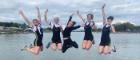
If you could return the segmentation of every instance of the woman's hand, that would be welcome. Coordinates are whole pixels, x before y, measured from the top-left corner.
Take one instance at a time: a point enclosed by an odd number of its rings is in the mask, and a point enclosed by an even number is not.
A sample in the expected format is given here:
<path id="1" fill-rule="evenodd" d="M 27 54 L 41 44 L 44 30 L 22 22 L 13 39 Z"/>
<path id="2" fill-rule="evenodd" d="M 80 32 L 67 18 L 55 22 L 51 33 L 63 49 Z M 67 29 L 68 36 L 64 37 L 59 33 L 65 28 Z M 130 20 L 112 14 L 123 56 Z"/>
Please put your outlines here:
<path id="1" fill-rule="evenodd" d="M 103 4 L 102 9 L 104 9 L 106 5 L 107 4 Z"/>

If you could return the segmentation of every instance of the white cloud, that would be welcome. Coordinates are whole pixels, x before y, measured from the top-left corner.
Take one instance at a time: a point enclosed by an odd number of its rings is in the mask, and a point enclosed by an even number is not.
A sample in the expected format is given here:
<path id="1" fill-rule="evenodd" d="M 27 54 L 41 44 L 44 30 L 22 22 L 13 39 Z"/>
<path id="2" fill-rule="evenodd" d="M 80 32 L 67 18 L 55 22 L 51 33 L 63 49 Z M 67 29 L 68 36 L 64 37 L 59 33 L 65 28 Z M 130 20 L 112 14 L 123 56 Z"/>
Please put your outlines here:
<path id="1" fill-rule="evenodd" d="M 49 10 L 49 19 L 52 19 L 53 15 L 59 15 L 62 20 L 62 22 L 65 22 L 68 18 L 69 15 L 76 10 L 80 10 L 80 13 L 81 11 L 82 15 L 84 15 L 88 13 L 88 11 L 92 11 L 93 12 L 95 16 L 95 20 L 100 20 L 102 19 L 101 12 L 101 5 L 102 7 L 103 3 L 106 3 L 107 5 L 106 9 L 107 15 L 112 15 L 119 20 L 123 20 L 126 21 L 128 20 L 137 24 L 139 24 L 140 23 L 139 19 L 140 19 L 139 13 L 140 15 L 140 1 L 136 0 L 125 0 L 121 1 L 115 0 L 85 0 L 87 1 L 83 0 L 11 0 L 13 1 L 9 0 L 2 0 L 0 3 L 1 6 L 4 6 L 2 7 L 0 7 L 0 16 L 4 16 L 5 18 L 2 20 L 8 21 L 10 16 L 15 18 L 10 21 L 19 20 L 23 21 L 18 17 L 21 17 L 17 14 L 19 9 L 19 8 L 23 8 L 24 9 L 26 13 L 29 18 L 35 18 L 36 14 L 35 10 L 35 6 L 39 6 L 41 10 L 42 14 L 43 14 L 45 9 L 48 8 Z M 74 20 L 79 18 L 75 17 L 74 16 Z"/>
<path id="2" fill-rule="evenodd" d="M 33 5 L 34 6 L 39 5 L 46 2 L 44 1 L 46 0 L 19 0 L 21 1 L 17 1 L 22 4 Z"/>
<path id="3" fill-rule="evenodd" d="M 134 3 L 130 4 L 124 4 L 116 5 L 112 6 L 112 9 L 121 11 L 132 12 L 136 12 L 140 11 L 140 7 L 139 6 L 140 4 Z"/>
<path id="4" fill-rule="evenodd" d="M 48 0 L 48 3 L 51 4 L 51 3 L 56 4 L 64 5 L 75 6 L 79 4 L 84 5 L 91 5 L 92 3 L 100 1 L 101 0 L 87 0 L 89 1 L 81 0 L 58 0 L 60 1 L 56 0 Z"/>
<path id="5" fill-rule="evenodd" d="M 21 21 L 16 19 L 17 18 L 9 17 L 0 16 L 0 22 L 14 22 L 21 23 Z"/>

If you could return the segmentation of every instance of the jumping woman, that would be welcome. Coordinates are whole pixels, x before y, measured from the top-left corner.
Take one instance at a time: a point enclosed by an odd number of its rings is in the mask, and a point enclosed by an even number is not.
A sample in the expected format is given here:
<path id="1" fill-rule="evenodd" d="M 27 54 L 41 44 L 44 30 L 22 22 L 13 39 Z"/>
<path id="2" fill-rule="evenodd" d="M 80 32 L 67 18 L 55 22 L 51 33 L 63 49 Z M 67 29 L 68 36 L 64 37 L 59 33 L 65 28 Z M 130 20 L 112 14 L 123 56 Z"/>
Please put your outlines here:
<path id="1" fill-rule="evenodd" d="M 78 48 L 78 44 L 74 41 L 72 41 L 71 36 L 71 32 L 76 29 L 80 28 L 80 25 L 75 26 L 76 22 L 71 20 L 73 19 L 72 18 L 73 14 L 72 14 L 69 19 L 65 29 L 64 28 L 63 34 L 64 44 L 63 42 L 62 52 L 65 53 L 67 49 L 72 47 L 77 48 Z"/>
<path id="2" fill-rule="evenodd" d="M 94 15 L 92 14 L 87 14 L 87 19 L 84 19 L 79 13 L 79 11 L 77 11 L 77 14 L 84 23 L 84 28 L 85 34 L 84 39 L 82 44 L 82 48 L 86 50 L 89 50 L 91 48 L 92 44 L 96 43 L 94 42 L 94 38 L 92 32 L 93 29 L 97 29 L 96 28 L 93 18 L 94 20 Z"/>
<path id="3" fill-rule="evenodd" d="M 115 30 L 113 26 L 112 27 L 112 23 L 114 18 L 113 16 L 109 16 L 106 20 L 105 10 L 104 12 L 105 5 L 105 3 L 102 7 L 102 11 L 103 21 L 103 26 L 102 33 L 101 40 L 98 50 L 99 48 L 99 53 L 102 54 L 109 54 L 112 50 L 110 46 L 111 42 L 110 35 L 111 30 L 113 32 L 115 32 Z"/>
<path id="4" fill-rule="evenodd" d="M 62 48 L 62 44 L 60 34 L 60 32 L 64 31 L 63 30 L 61 24 L 59 22 L 59 17 L 55 16 L 53 19 L 53 20 L 50 25 L 51 25 L 51 28 L 53 32 L 53 35 L 51 40 L 52 40 L 51 44 L 49 43 L 51 48 L 54 50 L 58 50 L 56 49 L 61 50 Z M 45 13 L 44 18 L 45 16 L 45 20 L 48 24 L 47 17 L 48 9 L 47 11 L 46 9 Z M 49 45 L 48 46 L 49 48 Z"/>
<path id="5" fill-rule="evenodd" d="M 41 26 L 41 19 L 40 12 L 38 7 L 36 7 L 38 14 L 38 19 L 33 19 L 33 20 L 31 23 L 29 20 L 25 15 L 22 10 L 19 12 L 20 14 L 26 22 L 27 22 L 29 27 L 32 28 L 33 33 L 34 32 L 36 37 L 34 41 L 34 46 L 30 47 L 25 46 L 24 49 L 25 50 L 30 52 L 36 55 L 38 55 L 43 49 L 43 45 L 42 41 L 43 37 L 43 30 Z"/>

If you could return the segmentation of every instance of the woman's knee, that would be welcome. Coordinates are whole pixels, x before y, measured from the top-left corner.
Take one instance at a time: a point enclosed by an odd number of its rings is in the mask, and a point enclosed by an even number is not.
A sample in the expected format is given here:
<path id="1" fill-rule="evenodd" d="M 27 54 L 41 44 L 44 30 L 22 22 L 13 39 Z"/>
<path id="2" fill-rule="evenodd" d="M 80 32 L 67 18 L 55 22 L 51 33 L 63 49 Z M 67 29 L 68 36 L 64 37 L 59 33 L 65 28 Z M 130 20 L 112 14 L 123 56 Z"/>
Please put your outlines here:
<path id="1" fill-rule="evenodd" d="M 110 47 L 109 46 L 105 46 L 104 50 L 104 54 L 108 54 L 110 50 Z"/>
<path id="2" fill-rule="evenodd" d="M 87 41 L 86 48 L 86 49 L 90 49 L 92 45 L 92 41 Z"/>
<path id="3" fill-rule="evenodd" d="M 60 43 L 57 45 L 59 50 L 63 49 L 62 48 L 62 44 Z"/>
<path id="4" fill-rule="evenodd" d="M 86 47 L 86 45 L 87 41 L 85 39 L 82 44 L 83 49 L 87 48 Z"/>
<path id="5" fill-rule="evenodd" d="M 98 52 L 102 54 L 104 49 L 104 47 L 103 46 L 99 46 L 98 48 Z"/>
<path id="6" fill-rule="evenodd" d="M 56 48 L 56 44 L 54 43 L 53 44 L 52 42 L 51 47 L 54 51 Z"/>

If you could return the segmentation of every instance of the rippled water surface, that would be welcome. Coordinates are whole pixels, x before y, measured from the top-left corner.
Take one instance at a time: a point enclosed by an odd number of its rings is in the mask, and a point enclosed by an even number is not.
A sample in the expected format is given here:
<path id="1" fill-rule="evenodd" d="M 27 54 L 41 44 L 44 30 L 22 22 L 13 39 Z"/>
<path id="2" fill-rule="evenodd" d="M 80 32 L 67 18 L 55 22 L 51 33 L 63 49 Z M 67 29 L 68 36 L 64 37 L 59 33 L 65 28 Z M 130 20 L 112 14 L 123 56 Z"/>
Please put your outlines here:
<path id="1" fill-rule="evenodd" d="M 117 49 L 117 52 L 109 55 L 99 55 L 97 51 L 97 47 L 100 41 L 101 33 L 94 33 L 93 32 L 96 43 L 89 51 L 86 51 L 81 48 L 82 43 L 84 35 L 84 33 L 80 32 L 73 32 L 72 35 L 72 39 L 76 41 L 79 45 L 79 49 L 75 49 L 73 48 L 69 49 L 65 54 L 61 53 L 61 51 L 53 51 L 50 49 L 48 49 L 44 48 L 44 51 L 39 54 L 41 55 L 36 56 L 32 54 L 25 51 L 20 51 L 20 49 L 24 47 L 26 45 L 28 45 L 32 43 L 34 39 L 34 34 L 1 34 L 0 37 L 0 60 L 140 60 L 140 34 L 136 33 L 121 33 L 111 34 L 112 44 L 113 45 L 115 45 Z M 43 38 L 44 47 L 50 41 L 52 34 L 50 33 L 44 33 L 44 40 Z"/>

